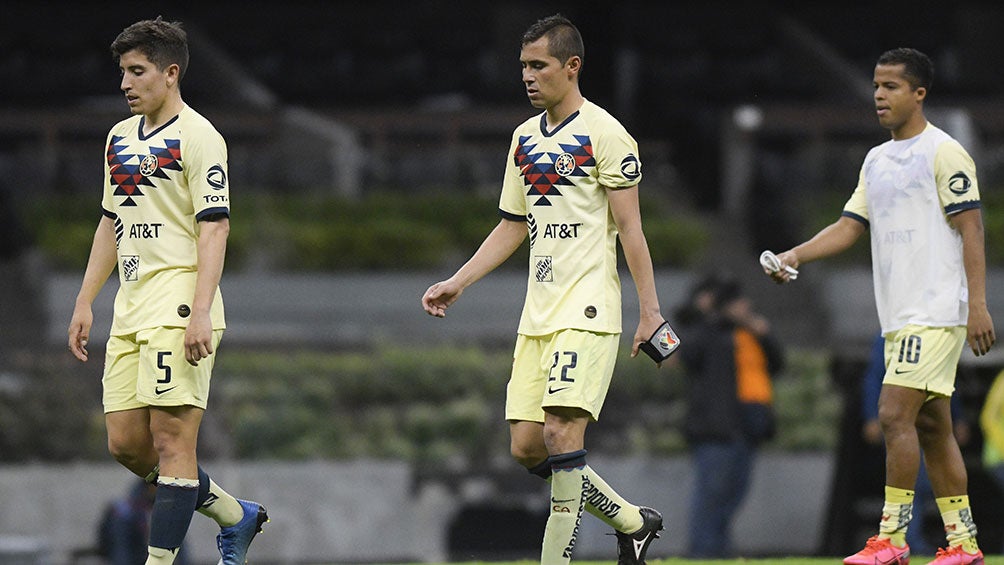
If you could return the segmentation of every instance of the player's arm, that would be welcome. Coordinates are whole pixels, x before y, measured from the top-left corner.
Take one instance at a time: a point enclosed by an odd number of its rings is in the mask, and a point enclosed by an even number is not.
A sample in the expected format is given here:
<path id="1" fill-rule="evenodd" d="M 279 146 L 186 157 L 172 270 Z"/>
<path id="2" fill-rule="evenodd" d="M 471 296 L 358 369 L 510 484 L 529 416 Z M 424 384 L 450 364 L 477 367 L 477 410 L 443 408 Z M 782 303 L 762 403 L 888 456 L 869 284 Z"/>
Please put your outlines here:
<path id="1" fill-rule="evenodd" d="M 216 215 L 211 219 L 199 222 L 200 231 L 197 243 L 197 273 L 195 293 L 192 304 L 192 312 L 185 336 L 185 350 L 186 360 L 194 366 L 202 359 L 207 357 L 213 353 L 212 337 L 213 327 L 210 312 L 223 271 L 227 240 L 230 228 L 229 218 L 224 215 Z"/>
<path id="2" fill-rule="evenodd" d="M 422 298 L 423 309 L 429 314 L 436 317 L 444 317 L 447 308 L 453 304 L 467 287 L 476 282 L 500 265 L 517 250 L 527 235 L 526 222 L 503 218 L 488 236 L 470 259 L 451 278 L 431 285 Z"/>
<path id="3" fill-rule="evenodd" d="M 978 356 L 987 353 L 995 341 L 993 322 L 987 307 L 986 294 L 986 272 L 984 230 L 980 208 L 971 208 L 948 216 L 952 224 L 962 237 L 963 262 L 968 286 L 968 309 L 967 340 L 973 352 Z"/>
<path id="4" fill-rule="evenodd" d="M 782 265 L 797 268 L 802 264 L 838 254 L 849 248 L 867 229 L 866 224 L 862 221 L 843 214 L 837 221 L 824 228 L 809 240 L 789 250 L 777 255 Z M 787 282 L 789 274 L 782 269 L 769 275 L 777 282 Z"/>
<path id="5" fill-rule="evenodd" d="M 93 319 L 92 304 L 115 267 L 117 262 L 116 244 L 113 219 L 103 215 L 95 231 L 87 264 L 79 292 L 76 298 L 74 309 L 68 331 L 69 350 L 81 361 L 87 361 L 88 355 L 86 348 Z"/>
<path id="6" fill-rule="evenodd" d="M 642 227 L 637 185 L 631 187 L 616 189 L 606 188 L 613 218 L 617 227 L 625 259 L 635 285 L 639 300 L 640 310 L 639 324 L 634 337 L 631 356 L 637 355 L 640 343 L 646 341 L 665 321 L 661 313 L 655 284 L 654 271 L 649 249 Z"/>

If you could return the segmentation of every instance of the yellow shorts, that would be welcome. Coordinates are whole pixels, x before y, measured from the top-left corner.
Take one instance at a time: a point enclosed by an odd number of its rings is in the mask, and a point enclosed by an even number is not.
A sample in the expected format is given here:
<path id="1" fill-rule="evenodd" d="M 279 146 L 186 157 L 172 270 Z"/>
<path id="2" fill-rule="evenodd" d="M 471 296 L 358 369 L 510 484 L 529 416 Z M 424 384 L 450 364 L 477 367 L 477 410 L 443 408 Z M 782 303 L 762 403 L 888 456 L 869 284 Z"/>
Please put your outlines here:
<path id="1" fill-rule="evenodd" d="M 507 420 L 544 422 L 544 407 L 576 407 L 587 411 L 595 421 L 598 417 L 611 381 L 621 334 L 604 334 L 571 329 L 566 329 L 544 336 L 517 335 L 512 373 L 508 384 L 505 415 Z"/>
<path id="2" fill-rule="evenodd" d="M 885 335 L 885 356 L 886 372 L 882 384 L 891 384 L 916 389 L 943 396 L 952 396 L 958 363 L 968 330 L 964 326 L 946 327 L 930 327 L 914 325 L 909 325 L 899 330 Z"/>
<path id="3" fill-rule="evenodd" d="M 194 367 L 185 360 L 184 344 L 185 328 L 173 327 L 158 327 L 123 336 L 110 336 L 107 345 L 103 380 L 103 404 L 105 413 L 151 406 L 179 406 L 190 405 L 205 409 L 208 399 L 211 373 L 224 330 L 213 330 L 213 354 L 202 360 Z"/>

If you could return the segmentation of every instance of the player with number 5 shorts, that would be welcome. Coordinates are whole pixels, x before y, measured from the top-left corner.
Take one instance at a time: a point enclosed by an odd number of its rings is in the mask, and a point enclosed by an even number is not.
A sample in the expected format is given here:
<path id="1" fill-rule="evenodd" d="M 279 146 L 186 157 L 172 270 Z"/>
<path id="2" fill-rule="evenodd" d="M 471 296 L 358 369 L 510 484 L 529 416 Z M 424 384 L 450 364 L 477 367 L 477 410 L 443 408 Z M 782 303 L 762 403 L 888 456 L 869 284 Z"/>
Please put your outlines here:
<path id="1" fill-rule="evenodd" d="M 256 502 L 238 500 L 219 487 L 199 466 L 196 454 L 198 431 L 208 399 L 211 373 L 225 326 L 222 298 L 219 287 L 230 224 L 230 196 L 225 141 L 208 120 L 183 102 L 179 88 L 189 61 L 187 36 L 180 24 L 159 19 L 136 22 L 122 31 L 110 46 L 121 75 L 120 87 L 132 116 L 112 126 L 105 143 L 102 212 L 68 331 L 70 352 L 85 362 L 93 318 L 91 305 L 112 271 L 117 268 L 119 283 L 105 356 L 102 397 L 110 452 L 124 467 L 157 486 L 150 524 L 147 565 L 172 564 L 196 510 L 212 518 L 221 526 L 218 545 L 223 565 L 244 565 L 249 544 L 267 518 L 266 509 Z"/>

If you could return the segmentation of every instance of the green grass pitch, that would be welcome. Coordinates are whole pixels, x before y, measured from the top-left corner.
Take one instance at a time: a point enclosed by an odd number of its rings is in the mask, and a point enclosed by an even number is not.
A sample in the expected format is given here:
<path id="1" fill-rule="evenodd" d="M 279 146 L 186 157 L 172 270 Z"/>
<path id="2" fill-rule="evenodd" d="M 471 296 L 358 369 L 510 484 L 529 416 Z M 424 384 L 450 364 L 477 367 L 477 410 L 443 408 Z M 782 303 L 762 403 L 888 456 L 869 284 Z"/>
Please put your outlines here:
<path id="1" fill-rule="evenodd" d="M 843 556 L 839 557 L 786 557 L 714 560 L 695 560 L 680 558 L 658 559 L 647 559 L 648 565 L 841 565 Z M 443 565 L 536 565 L 538 561 L 520 561 L 476 562 L 457 562 Z M 985 560 L 985 565 L 1004 565 L 1004 555 L 986 555 Z M 576 561 L 573 558 L 572 565 L 610 565 L 609 561 Z M 919 556 L 911 556 L 911 562 L 921 565 L 925 564 L 932 560 L 933 556 Z"/>

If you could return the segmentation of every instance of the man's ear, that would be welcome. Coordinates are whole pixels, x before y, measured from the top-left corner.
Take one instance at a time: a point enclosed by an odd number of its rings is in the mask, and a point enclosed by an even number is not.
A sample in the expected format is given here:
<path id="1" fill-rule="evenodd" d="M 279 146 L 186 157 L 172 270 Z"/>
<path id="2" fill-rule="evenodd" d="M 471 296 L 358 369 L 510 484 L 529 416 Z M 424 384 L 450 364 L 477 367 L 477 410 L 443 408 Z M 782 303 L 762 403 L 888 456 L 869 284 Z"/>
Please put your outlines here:
<path id="1" fill-rule="evenodd" d="M 180 68 L 178 64 L 171 64 L 165 69 L 164 73 L 167 79 L 169 87 L 178 83 L 180 76 Z"/>
<path id="2" fill-rule="evenodd" d="M 570 75 L 577 75 L 581 71 L 582 63 L 582 59 L 578 56 L 572 56 L 567 60 L 565 64 L 567 71 Z"/>

